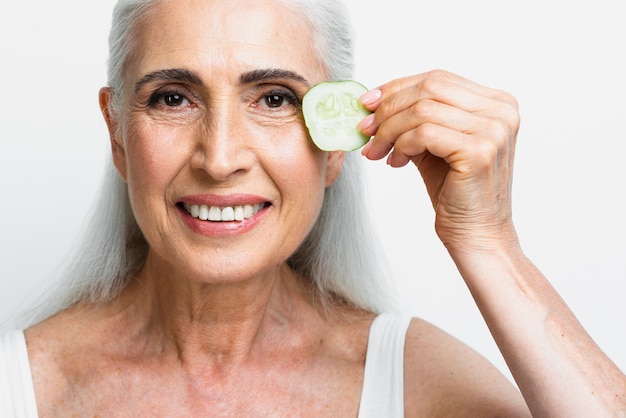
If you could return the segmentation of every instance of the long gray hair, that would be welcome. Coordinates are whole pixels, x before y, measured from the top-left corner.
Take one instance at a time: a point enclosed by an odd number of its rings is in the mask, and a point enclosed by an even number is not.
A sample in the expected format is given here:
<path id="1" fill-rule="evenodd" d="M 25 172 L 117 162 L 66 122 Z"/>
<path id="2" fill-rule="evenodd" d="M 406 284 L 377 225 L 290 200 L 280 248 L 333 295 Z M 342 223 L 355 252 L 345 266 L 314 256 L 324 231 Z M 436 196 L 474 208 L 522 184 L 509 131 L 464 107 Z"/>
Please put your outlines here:
<path id="1" fill-rule="evenodd" d="M 289 261 L 290 267 L 313 282 L 324 300 L 340 298 L 356 306 L 376 312 L 394 309 L 388 270 L 368 215 L 366 193 L 362 170 L 362 158 L 356 153 L 347 153 L 340 176 L 333 185 L 327 188 L 321 213 L 311 232 Z M 131 211 L 126 184 L 122 181 L 109 156 L 101 189 L 86 225 L 83 238 L 73 254 L 53 297 L 48 299 L 36 317 L 39 319 L 80 301 L 103 302 L 117 297 L 131 276 L 144 263 L 148 247 Z M 353 71 L 353 42 L 352 29 L 345 6 L 338 0 L 281 0 L 289 7 L 293 7 L 309 21 L 313 32 L 320 61 L 325 67 L 330 79 L 350 79 Z M 132 57 L 134 37 L 133 32 L 139 19 L 150 14 L 150 8 L 160 0 L 119 0 L 114 10 L 109 43 L 110 52 L 108 73 L 109 85 L 114 93 L 113 110 L 121 104 L 125 65 Z"/>

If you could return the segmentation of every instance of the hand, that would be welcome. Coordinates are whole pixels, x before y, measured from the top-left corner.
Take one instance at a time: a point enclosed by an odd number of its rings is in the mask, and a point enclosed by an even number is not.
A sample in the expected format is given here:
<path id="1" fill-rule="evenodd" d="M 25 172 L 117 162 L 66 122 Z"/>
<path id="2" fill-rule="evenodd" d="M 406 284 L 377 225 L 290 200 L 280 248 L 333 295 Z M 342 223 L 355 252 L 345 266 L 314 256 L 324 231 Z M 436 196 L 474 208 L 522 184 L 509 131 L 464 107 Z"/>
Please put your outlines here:
<path id="1" fill-rule="evenodd" d="M 395 80 L 365 94 L 361 99 L 364 105 L 374 113 L 365 118 L 359 126 L 364 133 L 375 137 L 361 150 L 368 159 L 378 160 L 388 155 L 387 163 L 394 167 L 401 167 L 412 161 L 420 171 L 436 213 L 436 232 L 449 250 L 456 248 L 467 250 L 488 250 L 505 241 L 516 238 L 511 218 L 511 189 L 515 143 L 519 125 L 518 103 L 510 94 L 482 86 L 448 72 L 439 70 Z"/>

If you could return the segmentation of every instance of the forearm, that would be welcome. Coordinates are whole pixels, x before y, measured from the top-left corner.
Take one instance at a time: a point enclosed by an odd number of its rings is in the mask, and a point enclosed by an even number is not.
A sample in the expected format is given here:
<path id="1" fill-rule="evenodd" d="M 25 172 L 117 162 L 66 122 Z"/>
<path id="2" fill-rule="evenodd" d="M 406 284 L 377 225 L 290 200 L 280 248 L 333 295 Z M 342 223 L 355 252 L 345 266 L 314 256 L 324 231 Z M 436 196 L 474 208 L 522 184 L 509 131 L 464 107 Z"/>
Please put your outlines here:
<path id="1" fill-rule="evenodd" d="M 561 298 L 541 273 L 524 255 L 517 245 L 513 247 L 481 252 L 469 252 L 464 250 L 450 251 L 474 298 L 534 416 L 564 417 L 617 416 L 626 416 L 626 377 L 596 345 Z"/>

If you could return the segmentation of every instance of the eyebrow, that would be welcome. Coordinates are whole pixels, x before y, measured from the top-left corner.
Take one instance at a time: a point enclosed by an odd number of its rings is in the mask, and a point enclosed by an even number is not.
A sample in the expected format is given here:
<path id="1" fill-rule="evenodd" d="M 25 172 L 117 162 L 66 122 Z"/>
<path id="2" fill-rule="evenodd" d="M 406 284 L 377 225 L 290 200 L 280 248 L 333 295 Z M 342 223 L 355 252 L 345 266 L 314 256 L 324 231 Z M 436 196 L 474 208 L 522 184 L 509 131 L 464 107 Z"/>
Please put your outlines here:
<path id="1" fill-rule="evenodd" d="M 135 83 L 135 92 L 137 92 L 146 84 L 154 81 L 169 80 L 179 81 L 202 86 L 203 84 L 202 80 L 198 74 L 188 69 L 166 69 L 154 71 L 147 74 Z M 257 82 L 284 79 L 288 79 L 296 81 L 303 84 L 309 88 L 310 84 L 304 77 L 293 71 L 275 68 L 269 68 L 265 69 L 257 69 L 245 72 L 240 77 L 240 84 L 251 84 Z"/>
<path id="2" fill-rule="evenodd" d="M 276 68 L 269 68 L 265 69 L 257 69 L 243 73 L 240 77 L 240 84 L 249 84 L 257 82 L 282 79 L 290 79 L 304 84 L 308 87 L 310 84 L 304 77 L 292 71 Z"/>
<path id="3" fill-rule="evenodd" d="M 202 80 L 195 72 L 185 69 L 165 69 L 151 72 L 143 76 L 135 85 L 135 92 L 139 91 L 143 85 L 154 81 L 167 80 L 174 80 L 202 86 L 203 84 Z"/>

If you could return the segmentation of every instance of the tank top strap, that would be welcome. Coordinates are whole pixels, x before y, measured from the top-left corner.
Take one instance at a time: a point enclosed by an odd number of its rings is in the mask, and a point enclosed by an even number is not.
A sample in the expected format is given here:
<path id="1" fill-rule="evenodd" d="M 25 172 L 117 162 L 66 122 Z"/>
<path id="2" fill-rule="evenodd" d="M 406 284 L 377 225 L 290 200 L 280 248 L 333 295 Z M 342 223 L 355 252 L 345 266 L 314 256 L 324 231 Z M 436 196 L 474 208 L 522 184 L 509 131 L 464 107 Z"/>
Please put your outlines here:
<path id="1" fill-rule="evenodd" d="M 376 316 L 371 326 L 368 341 L 364 374 L 364 379 L 359 410 L 359 418 L 377 418 L 384 417 L 389 418 L 404 417 L 404 350 L 406 334 L 411 320 L 411 316 L 403 316 L 387 313 Z"/>
<path id="2" fill-rule="evenodd" d="M 21 418 L 37 418 L 37 409 L 31 372 L 25 338 L 22 330 L 14 330 L 0 336 L 0 416 L 4 417 Z"/>

